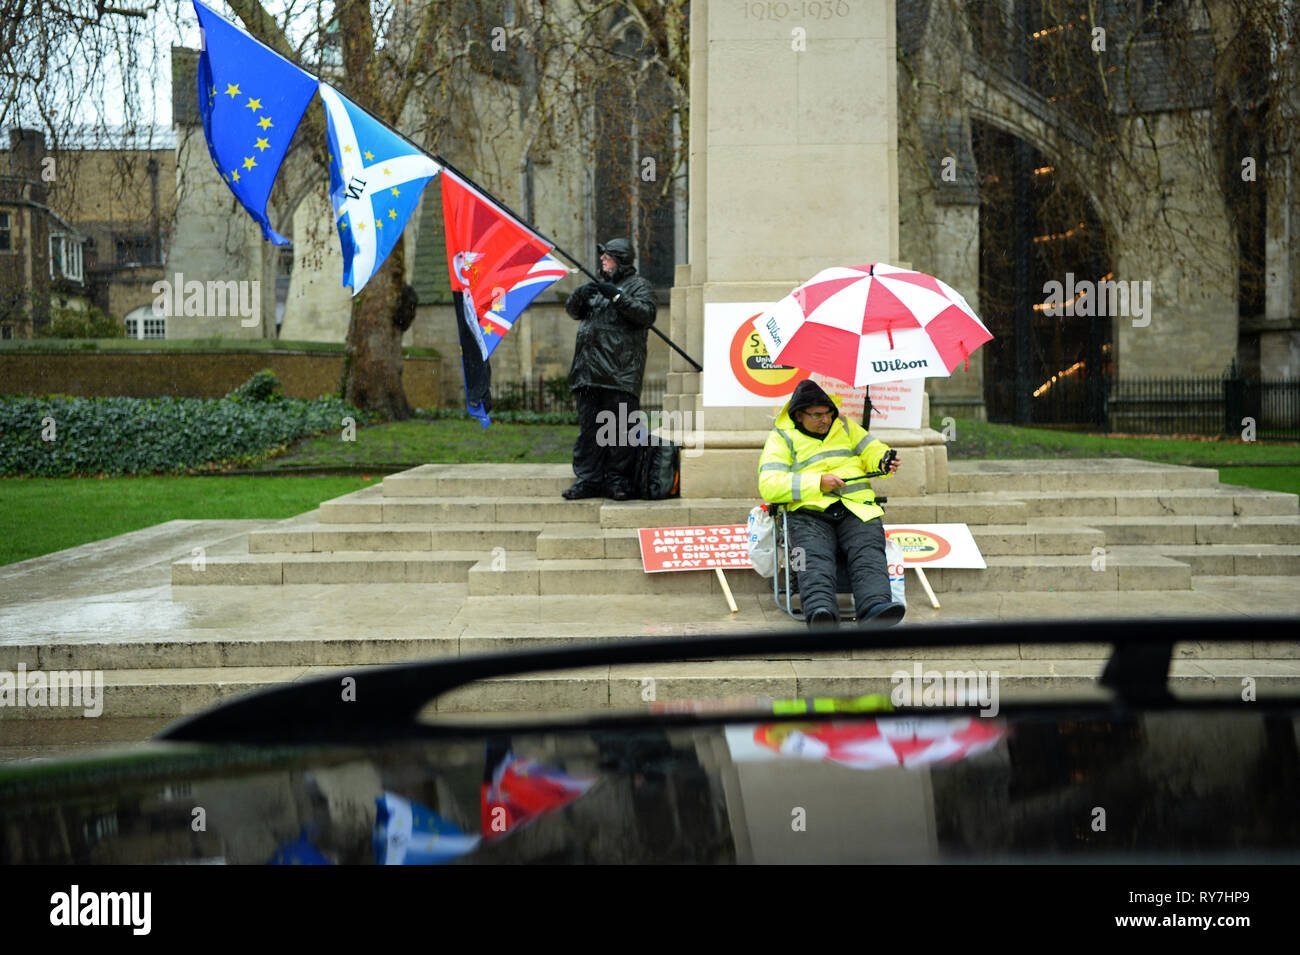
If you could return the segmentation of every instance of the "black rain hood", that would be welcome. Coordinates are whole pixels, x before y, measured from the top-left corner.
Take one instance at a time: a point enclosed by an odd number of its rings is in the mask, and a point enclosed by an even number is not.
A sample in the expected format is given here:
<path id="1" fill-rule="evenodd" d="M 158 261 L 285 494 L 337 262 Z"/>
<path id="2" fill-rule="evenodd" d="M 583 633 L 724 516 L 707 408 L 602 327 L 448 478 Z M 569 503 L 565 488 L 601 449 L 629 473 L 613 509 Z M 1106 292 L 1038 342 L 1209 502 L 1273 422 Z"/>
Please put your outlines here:
<path id="1" fill-rule="evenodd" d="M 605 273 L 597 266 L 602 275 L 608 275 L 610 281 L 617 282 L 626 277 L 637 273 L 633 265 L 635 258 L 635 252 L 630 240 L 623 238 L 615 238 L 597 246 L 598 257 L 607 253 L 618 263 L 613 273 Z"/>
<path id="2" fill-rule="evenodd" d="M 817 405 L 824 405 L 830 408 L 832 413 L 832 426 L 840 413 L 835 403 L 820 386 L 810 379 L 803 379 L 796 387 L 786 409 L 797 430 L 806 436 L 818 440 L 824 440 L 830 433 L 829 428 L 826 435 L 819 435 L 808 430 L 795 418 L 795 412 Z"/>

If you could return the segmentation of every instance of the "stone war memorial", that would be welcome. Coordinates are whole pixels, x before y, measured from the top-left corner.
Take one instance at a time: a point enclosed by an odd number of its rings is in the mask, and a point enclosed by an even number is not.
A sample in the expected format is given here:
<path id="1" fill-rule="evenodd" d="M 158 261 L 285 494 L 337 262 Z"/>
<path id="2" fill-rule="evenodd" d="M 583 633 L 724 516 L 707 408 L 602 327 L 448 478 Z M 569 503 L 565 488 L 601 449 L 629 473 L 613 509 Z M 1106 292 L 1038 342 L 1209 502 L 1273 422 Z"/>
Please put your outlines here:
<path id="1" fill-rule="evenodd" d="M 1058 393 L 1073 387 L 1067 368 L 1090 357 L 1151 373 L 1166 360 L 1216 375 L 1233 357 L 1239 336 L 1254 335 L 1256 363 L 1283 373 L 1295 347 L 1295 255 L 1296 195 L 1271 182 L 1266 240 L 1245 250 L 1268 264 L 1267 310 L 1238 323 L 1234 276 L 1221 274 L 1239 253 L 1226 206 L 1187 196 L 1208 193 L 1165 120 L 1167 208 L 1145 190 L 1147 169 L 1102 167 L 1084 132 L 1052 113 L 1040 91 L 997 69 L 965 4 L 862 0 L 815 4 L 716 1 L 690 5 L 689 40 L 689 186 L 669 302 L 659 305 L 658 327 L 705 368 L 667 352 L 663 419 L 681 423 L 680 495 L 662 500 L 561 499 L 574 477 L 569 464 L 421 464 L 287 520 L 179 520 L 0 568 L 0 671 L 24 662 L 103 673 L 103 712 L 119 723 L 98 740 L 137 739 L 170 720 L 249 691 L 391 662 L 636 639 L 806 629 L 775 602 L 770 580 L 744 568 L 725 572 L 734 614 L 713 571 L 644 572 L 639 529 L 740 526 L 759 502 L 759 454 L 789 391 L 737 398 L 726 350 L 745 337 L 744 322 L 826 267 L 885 263 L 937 276 L 963 296 L 995 336 L 949 377 L 925 379 L 919 426 L 871 431 L 899 453 L 900 473 L 874 481 L 888 525 L 967 524 L 986 567 L 929 570 L 937 610 L 909 571 L 905 628 L 957 622 L 1204 616 L 1248 627 L 1251 618 L 1293 613 L 1300 560 L 1300 512 L 1295 495 L 1222 483 L 1217 470 L 1125 458 L 949 460 L 949 437 L 930 421 L 950 417 L 1031 421 L 1015 410 L 1042 387 L 1007 348 L 1027 322 L 1070 322 L 1065 270 L 1047 276 L 1060 283 L 1060 316 L 1039 307 L 1050 295 L 1029 267 L 1037 221 L 1013 203 L 981 205 L 981 190 L 996 190 L 1011 169 L 1043 180 L 1050 165 L 1098 209 L 1086 223 L 1112 236 L 1107 266 L 1142 314 L 1110 316 L 1103 336 L 1072 326 L 1047 341 Z M 890 692 L 892 674 L 923 658 L 922 651 L 842 651 L 791 657 L 604 667 L 480 681 L 437 700 L 442 714 L 598 709 L 643 703 L 644 679 L 653 678 L 660 701 L 750 696 L 780 699 Z M 1093 689 L 1106 649 L 1009 643 L 924 662 L 996 670 L 1007 693 Z M 1173 686 L 1195 691 L 1249 671 L 1266 686 L 1293 687 L 1299 677 L 1294 644 L 1234 644 L 1181 644 L 1170 672 Z M 85 741 L 72 726 L 23 735 L 14 726 L 52 713 L 0 713 L 0 753 Z M 1015 224 L 1019 243 L 981 258 L 985 218 Z M 1214 97 L 1188 105 L 1194 123 L 1209 124 Z M 988 278 L 1016 274 L 1012 293 Z M 584 250 L 609 236 L 582 234 Z"/>

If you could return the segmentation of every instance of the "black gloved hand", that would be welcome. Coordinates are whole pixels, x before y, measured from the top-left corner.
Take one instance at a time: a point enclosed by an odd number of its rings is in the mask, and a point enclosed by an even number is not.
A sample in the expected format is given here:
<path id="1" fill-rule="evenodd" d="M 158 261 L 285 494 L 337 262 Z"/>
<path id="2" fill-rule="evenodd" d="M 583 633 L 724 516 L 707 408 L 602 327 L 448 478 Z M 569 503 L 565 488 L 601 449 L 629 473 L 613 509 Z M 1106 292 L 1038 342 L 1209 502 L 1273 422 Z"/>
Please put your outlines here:
<path id="1" fill-rule="evenodd" d="M 621 293 L 619 287 L 612 283 L 608 282 L 593 283 L 596 289 L 604 296 L 608 299 L 612 300 Z"/>
<path id="2" fill-rule="evenodd" d="M 596 291 L 596 283 L 592 282 L 589 282 L 575 289 L 574 295 L 578 296 L 585 297 Z"/>

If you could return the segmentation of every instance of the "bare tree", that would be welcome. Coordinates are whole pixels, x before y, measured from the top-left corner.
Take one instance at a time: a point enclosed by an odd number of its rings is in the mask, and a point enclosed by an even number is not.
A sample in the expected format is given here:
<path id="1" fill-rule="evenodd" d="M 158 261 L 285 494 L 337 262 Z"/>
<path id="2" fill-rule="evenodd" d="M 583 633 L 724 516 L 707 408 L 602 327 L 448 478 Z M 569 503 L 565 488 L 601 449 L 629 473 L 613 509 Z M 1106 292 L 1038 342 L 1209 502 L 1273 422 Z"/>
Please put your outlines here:
<path id="1" fill-rule="evenodd" d="M 511 4 L 462 0 L 282 0 L 225 0 L 234 17 L 253 37 L 337 87 L 343 94 L 430 152 L 444 151 L 465 169 L 515 167 L 526 218 L 532 211 L 530 168 L 558 145 L 577 143 L 590 150 L 598 133 L 595 106 L 601 93 L 628 83 L 634 96 L 657 80 L 666 93 L 653 101 L 659 123 L 638 128 L 643 155 L 648 143 L 668 168 L 653 179 L 654 200 L 667 200 L 684 175 L 687 120 L 687 3 L 682 0 L 520 0 Z M 128 126 L 145 124 L 152 82 L 164 59 L 156 27 L 168 21 L 176 33 L 193 19 L 190 4 L 181 0 L 113 0 L 0 0 L 0 124 L 37 123 L 49 131 L 69 130 L 80 116 L 120 113 Z M 400 242 L 351 305 L 342 393 L 354 404 L 393 419 L 412 414 L 401 384 L 401 341 L 410 313 L 401 307 L 406 263 Z M 295 208 L 328 174 L 324 109 L 316 102 L 308 110 L 283 165 L 268 210 L 274 227 L 287 235 Z M 634 220 L 647 192 L 631 174 L 622 187 Z M 484 135 L 488 113 L 510 136 Z"/>

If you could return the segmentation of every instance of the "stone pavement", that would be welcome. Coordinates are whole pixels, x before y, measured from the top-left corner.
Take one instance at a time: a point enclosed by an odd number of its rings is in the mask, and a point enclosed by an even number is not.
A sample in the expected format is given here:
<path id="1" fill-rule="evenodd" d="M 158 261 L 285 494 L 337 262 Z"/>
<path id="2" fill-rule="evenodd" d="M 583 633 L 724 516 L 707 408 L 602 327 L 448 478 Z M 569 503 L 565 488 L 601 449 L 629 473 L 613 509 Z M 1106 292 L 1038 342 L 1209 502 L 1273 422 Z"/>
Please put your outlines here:
<path id="1" fill-rule="evenodd" d="M 353 529 L 367 506 L 381 519 L 389 497 L 361 491 L 361 513 L 344 498 L 289 521 L 175 521 L 0 569 L 0 670 L 103 670 L 105 715 L 95 722 L 68 708 L 0 709 L 0 759 L 146 736 L 171 719 L 242 692 L 362 665 L 634 637 L 803 629 L 774 605 L 767 583 L 748 571 L 731 571 L 740 613 L 730 615 L 716 585 L 682 590 L 599 593 L 601 579 L 639 580 L 627 569 L 629 530 L 642 522 L 667 526 L 722 502 L 584 502 L 596 522 L 535 520 L 557 503 L 548 492 L 527 501 L 519 487 L 503 488 L 499 514 L 456 529 L 455 521 L 429 522 L 427 511 L 467 503 L 430 499 L 432 488 L 389 478 L 401 506 L 424 508 L 417 520 Z M 993 462 L 956 463 L 951 480 L 968 487 L 925 500 L 932 513 L 965 503 L 991 570 L 934 574 L 943 609 L 931 610 L 910 574 L 908 626 L 970 621 L 1080 618 L 1210 616 L 1239 627 L 1254 617 L 1296 614 L 1300 521 L 1293 497 L 1206 484 L 1199 476 L 1171 475 L 1200 484 L 1144 492 L 1164 501 L 1157 514 L 1115 514 L 1125 489 L 1102 502 L 1100 517 L 1026 511 L 1033 487 L 996 494 L 977 485 L 1000 474 Z M 925 669 L 998 670 L 1003 693 L 1092 688 L 1107 647 L 1013 645 L 921 652 L 901 650 L 810 654 L 804 659 L 726 661 L 595 669 L 489 681 L 457 691 L 439 702 L 439 712 L 588 708 L 639 702 L 643 678 L 654 676 L 659 699 L 752 695 L 778 697 L 889 691 L 889 674 L 923 659 Z M 1260 692 L 1300 686 L 1300 643 L 1233 645 L 1180 644 L 1171 674 L 1179 690 L 1233 689 L 1243 676 L 1255 676 Z M 443 558 L 460 579 L 438 579 L 364 583 L 393 530 L 425 535 L 423 562 Z M 325 572 L 321 582 L 290 584 L 282 562 L 277 583 L 237 583 L 238 575 L 194 572 L 199 553 L 210 568 L 305 555 L 352 570 Z M 1088 493 L 1044 489 L 1043 484 L 1085 475 L 1090 462 L 1014 462 L 1052 510 L 1066 510 Z M 1101 540 L 1121 567 L 1128 549 L 1141 558 L 1136 578 L 1088 571 L 1091 547 Z M 499 527 L 537 543 L 533 554 L 503 547 L 506 570 L 488 570 Z M 1039 578 L 1070 589 L 1023 589 L 1026 577 L 1065 563 L 1069 574 Z M 346 548 L 365 543 L 375 550 L 304 551 L 342 529 Z M 566 547 L 590 548 L 598 540 L 606 557 L 571 558 Z M 481 484 L 481 465 L 441 474 Z M 558 584 L 546 593 L 547 561 L 559 568 Z M 339 529 L 320 517 L 349 506 Z M 1034 553 L 1049 540 L 1075 553 Z M 409 536 L 386 554 L 411 556 Z M 665 576 L 714 581 L 709 571 Z M 1093 470 L 1113 482 L 1114 461 Z M 968 494 L 989 494 L 976 514 Z M 747 501 L 726 503 L 741 521 Z M 557 484 L 557 474 L 529 475 L 525 478 Z M 258 541 L 298 550 L 258 551 Z M 997 560 L 1006 561 L 1002 587 L 996 585 Z M 1006 522 L 1007 512 L 1020 508 L 1020 523 Z"/>

